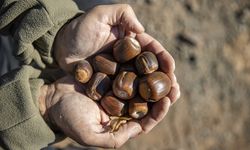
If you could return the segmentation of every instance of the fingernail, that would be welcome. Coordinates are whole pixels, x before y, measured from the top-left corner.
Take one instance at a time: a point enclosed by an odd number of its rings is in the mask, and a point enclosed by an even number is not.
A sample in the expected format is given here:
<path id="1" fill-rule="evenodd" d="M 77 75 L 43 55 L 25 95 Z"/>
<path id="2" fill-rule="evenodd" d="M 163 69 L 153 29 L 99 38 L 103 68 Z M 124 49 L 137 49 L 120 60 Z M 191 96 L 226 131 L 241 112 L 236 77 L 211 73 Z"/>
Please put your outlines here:
<path id="1" fill-rule="evenodd" d="M 173 79 L 176 83 L 177 81 L 177 79 L 175 75 L 174 74 Z"/>
<path id="2" fill-rule="evenodd" d="M 181 96 L 181 92 L 179 91 L 177 95 L 177 99 L 179 99 Z"/>

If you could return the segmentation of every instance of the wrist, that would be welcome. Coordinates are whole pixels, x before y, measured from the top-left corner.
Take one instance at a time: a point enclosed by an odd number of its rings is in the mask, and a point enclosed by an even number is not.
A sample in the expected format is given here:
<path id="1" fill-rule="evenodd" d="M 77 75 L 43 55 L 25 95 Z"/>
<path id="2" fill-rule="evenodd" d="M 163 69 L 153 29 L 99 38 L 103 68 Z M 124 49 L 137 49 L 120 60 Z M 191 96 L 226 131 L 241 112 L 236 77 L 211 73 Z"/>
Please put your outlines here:
<path id="1" fill-rule="evenodd" d="M 57 128 L 53 120 L 51 119 L 49 111 L 51 108 L 52 98 L 54 94 L 55 90 L 54 86 L 50 85 L 43 85 L 40 89 L 40 93 L 38 101 L 39 103 L 39 111 L 44 120 L 51 129 L 55 131 L 56 129 L 57 131 Z"/>
<path id="2" fill-rule="evenodd" d="M 48 85 L 43 85 L 40 90 L 40 93 L 38 101 L 39 105 L 39 111 L 41 115 L 44 119 L 45 121 L 49 119 L 48 118 L 46 111 L 47 109 L 46 104 L 46 100 L 48 88 Z"/>
<path id="3" fill-rule="evenodd" d="M 55 60 L 60 68 L 62 68 L 65 72 L 64 68 L 60 67 L 64 65 L 65 64 L 62 64 L 64 58 L 65 52 L 66 51 L 65 48 L 66 41 L 65 40 L 66 37 L 63 35 L 65 31 L 65 27 L 67 26 L 67 22 L 66 24 L 62 26 L 60 30 L 58 31 L 54 41 L 53 47 L 54 51 L 53 53 Z M 63 45 L 65 46 L 62 46 Z"/>

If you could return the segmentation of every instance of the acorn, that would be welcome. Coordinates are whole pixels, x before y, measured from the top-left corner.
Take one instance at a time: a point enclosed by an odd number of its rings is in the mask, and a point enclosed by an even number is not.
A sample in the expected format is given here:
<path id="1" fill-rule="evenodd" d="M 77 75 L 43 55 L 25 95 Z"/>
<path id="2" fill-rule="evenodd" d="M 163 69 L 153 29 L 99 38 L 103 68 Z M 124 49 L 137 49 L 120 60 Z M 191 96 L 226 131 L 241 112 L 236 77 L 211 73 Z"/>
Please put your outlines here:
<path id="1" fill-rule="evenodd" d="M 137 56 L 137 57 L 135 62 L 137 70 L 140 74 L 148 74 L 153 72 L 157 70 L 159 66 L 158 63 L 157 57 L 152 52 L 146 51 L 144 52 Z"/>
<path id="2" fill-rule="evenodd" d="M 96 56 L 95 56 L 93 60 L 93 67 L 96 72 L 100 72 L 104 73 L 108 75 L 114 75 L 118 70 L 118 65 L 117 63 L 111 55 L 105 54 L 100 54 Z"/>
<path id="3" fill-rule="evenodd" d="M 113 55 L 117 62 L 124 63 L 134 58 L 141 53 L 141 47 L 139 43 L 136 39 L 135 39 L 131 37 L 127 36 L 122 39 L 118 40 L 114 45 L 113 50 Z"/>
<path id="4" fill-rule="evenodd" d="M 123 71 L 118 74 L 113 82 L 113 86 L 112 87 L 114 95 L 121 99 L 126 100 L 133 98 L 135 96 L 137 89 L 137 87 L 138 83 L 136 74 L 132 72 Z"/>
<path id="5" fill-rule="evenodd" d="M 165 73 L 157 71 L 158 72 L 154 72 L 145 76 L 140 80 L 139 87 L 139 92 L 142 98 L 147 101 L 151 102 L 155 102 L 166 96 L 169 92 L 171 88 L 171 81 L 170 79 Z"/>
<path id="6" fill-rule="evenodd" d="M 101 105 L 103 108 L 109 115 L 114 116 L 121 116 L 125 114 L 127 109 L 127 106 L 125 102 L 121 100 L 120 100 L 113 95 L 112 91 L 108 92 L 101 100 Z"/>
<path id="7" fill-rule="evenodd" d="M 97 101 L 101 99 L 104 94 L 109 90 L 111 85 L 111 81 L 109 77 L 105 74 L 100 72 L 96 72 L 98 73 L 95 73 L 88 83 L 86 90 L 86 92 L 87 96 L 91 98 L 92 99 Z"/>
<path id="8" fill-rule="evenodd" d="M 92 78 L 93 70 L 91 66 L 88 61 L 84 60 L 82 60 L 78 62 L 75 67 L 75 79 L 80 82 L 82 83 L 86 83 L 90 80 L 91 76 Z"/>
<path id="9" fill-rule="evenodd" d="M 138 96 L 134 98 L 129 101 L 129 114 L 132 118 L 136 119 L 140 119 L 144 117 L 148 112 L 148 103 Z"/>

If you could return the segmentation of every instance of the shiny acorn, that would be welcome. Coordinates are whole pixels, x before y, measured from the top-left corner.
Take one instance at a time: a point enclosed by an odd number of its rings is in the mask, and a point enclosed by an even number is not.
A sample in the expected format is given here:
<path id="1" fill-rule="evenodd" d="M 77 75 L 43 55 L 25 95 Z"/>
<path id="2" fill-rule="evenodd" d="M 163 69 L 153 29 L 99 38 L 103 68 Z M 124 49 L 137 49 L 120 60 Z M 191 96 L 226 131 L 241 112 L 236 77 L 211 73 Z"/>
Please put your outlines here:
<path id="1" fill-rule="evenodd" d="M 146 51 L 137 56 L 135 63 L 136 65 L 137 71 L 141 74 L 148 74 L 153 72 L 157 70 L 159 66 L 158 63 L 158 61 L 156 57 L 152 52 Z"/>
<path id="2" fill-rule="evenodd" d="M 154 72 L 145 76 L 140 80 L 139 87 L 139 92 L 142 98 L 147 101 L 151 102 L 155 102 L 166 96 L 169 92 L 171 88 L 171 81 L 169 77 L 165 74 L 162 72 L 156 71 L 158 72 Z"/>
<path id="3" fill-rule="evenodd" d="M 144 117 L 148 112 L 148 103 L 138 96 L 134 98 L 129 101 L 129 114 L 132 118 L 136 119 L 140 119 Z"/>
<path id="4" fill-rule="evenodd" d="M 80 82 L 82 83 L 86 83 L 90 80 L 91 76 L 92 78 L 93 70 L 91 66 L 88 61 L 84 60 L 82 60 L 78 62 L 75 67 L 75 79 Z"/>
<path id="5" fill-rule="evenodd" d="M 141 53 L 141 47 L 139 43 L 136 39 L 135 39 L 131 37 L 127 36 L 122 39 L 118 40 L 114 45 L 113 50 L 113 55 L 116 60 L 121 63 L 124 63 L 134 58 Z"/>
<path id="6" fill-rule="evenodd" d="M 127 106 L 125 101 L 120 100 L 113 95 L 112 91 L 111 91 L 105 95 L 101 100 L 101 105 L 103 108 L 109 115 L 114 116 L 120 116 L 124 115 L 127 111 Z"/>
<path id="7" fill-rule="evenodd" d="M 93 62 L 93 67 L 95 71 L 96 72 L 100 72 L 104 73 L 108 75 L 114 75 L 118 70 L 118 64 L 111 55 L 105 54 L 100 54 L 96 56 L 95 56 L 92 62 Z"/>
<path id="8" fill-rule="evenodd" d="M 126 100 L 133 98 L 135 96 L 137 89 L 137 87 L 138 83 L 136 74 L 132 72 L 123 71 L 118 74 L 113 82 L 113 86 L 112 87 L 114 95 L 121 99 Z"/>
<path id="9" fill-rule="evenodd" d="M 101 99 L 104 94 L 109 90 L 111 85 L 111 81 L 109 77 L 105 74 L 100 72 L 96 72 L 98 73 L 95 73 L 88 83 L 86 90 L 86 92 L 87 96 L 91 98 L 92 99 L 97 101 Z"/>

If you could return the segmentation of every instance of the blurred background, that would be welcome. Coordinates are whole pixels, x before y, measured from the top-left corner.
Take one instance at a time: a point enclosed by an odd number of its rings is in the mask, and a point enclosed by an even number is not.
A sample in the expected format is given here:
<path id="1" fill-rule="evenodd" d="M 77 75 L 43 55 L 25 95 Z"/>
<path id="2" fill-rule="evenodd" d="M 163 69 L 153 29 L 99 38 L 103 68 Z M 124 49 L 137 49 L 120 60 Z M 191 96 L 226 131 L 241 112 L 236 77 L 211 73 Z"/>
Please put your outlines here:
<path id="1" fill-rule="evenodd" d="M 181 87 L 182 96 L 171 108 L 165 119 L 148 134 L 129 141 L 120 149 L 123 150 L 225 150 L 250 150 L 250 42 L 250 0 L 152 0 L 115 0 L 112 2 L 121 3 L 127 3 L 131 5 L 148 33 L 161 42 L 173 56 L 176 62 L 176 74 Z M 60 149 L 71 150 L 86 149 L 101 150 L 97 148 L 84 148 L 69 140 L 62 142 L 49 149 Z M 91 8 L 94 5 L 102 3 L 110 3 L 110 1 L 98 1 L 76 0 L 80 8 L 85 9 Z"/>
<path id="2" fill-rule="evenodd" d="M 176 73 L 178 81 L 180 84 L 182 94 L 180 99 L 171 107 L 165 119 L 148 134 L 140 136 L 127 142 L 120 150 L 237 150 L 250 150 L 250 0 L 111 0 L 75 0 L 81 9 L 87 10 L 95 5 L 113 3 L 127 3 L 131 5 L 148 33 L 160 41 L 163 46 L 171 53 L 175 60 L 176 64 Z M 92 148 L 82 147 L 69 139 L 47 148 L 50 150 L 103 150 L 99 148 Z M 0 60 L 14 60 L 14 66 L 18 66 L 18 62 L 6 55 L 11 46 L 6 45 L 5 50 L 0 56 Z M 0 64 L 1 68 L 6 67 L 1 74 L 12 68 L 4 62 Z M 0 37 L 0 44 L 8 40 L 7 37 Z"/>

